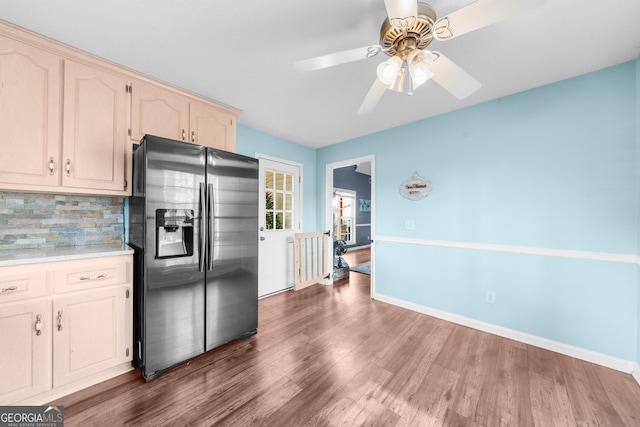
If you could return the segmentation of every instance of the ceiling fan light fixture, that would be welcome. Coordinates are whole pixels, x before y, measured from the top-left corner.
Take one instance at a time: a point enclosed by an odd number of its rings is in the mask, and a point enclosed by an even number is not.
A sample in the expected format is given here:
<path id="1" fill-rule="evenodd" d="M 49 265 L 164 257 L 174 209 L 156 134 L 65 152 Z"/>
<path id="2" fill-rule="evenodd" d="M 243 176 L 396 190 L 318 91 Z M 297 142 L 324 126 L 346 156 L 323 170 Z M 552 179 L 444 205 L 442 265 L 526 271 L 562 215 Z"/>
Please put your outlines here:
<path id="1" fill-rule="evenodd" d="M 407 60 L 410 75 L 411 75 L 413 90 L 426 83 L 434 75 L 430 68 L 433 62 L 433 54 L 429 51 L 422 51 L 416 50 L 411 54 Z"/>
<path id="2" fill-rule="evenodd" d="M 404 67 L 401 67 L 401 68 L 397 74 L 395 79 L 391 86 L 390 87 L 391 90 L 402 93 L 404 92 L 405 71 Z"/>
<path id="3" fill-rule="evenodd" d="M 394 56 L 379 64 L 377 68 L 377 77 L 383 84 L 388 85 L 392 85 L 396 81 L 399 74 L 402 68 L 402 61 L 399 57 Z"/>

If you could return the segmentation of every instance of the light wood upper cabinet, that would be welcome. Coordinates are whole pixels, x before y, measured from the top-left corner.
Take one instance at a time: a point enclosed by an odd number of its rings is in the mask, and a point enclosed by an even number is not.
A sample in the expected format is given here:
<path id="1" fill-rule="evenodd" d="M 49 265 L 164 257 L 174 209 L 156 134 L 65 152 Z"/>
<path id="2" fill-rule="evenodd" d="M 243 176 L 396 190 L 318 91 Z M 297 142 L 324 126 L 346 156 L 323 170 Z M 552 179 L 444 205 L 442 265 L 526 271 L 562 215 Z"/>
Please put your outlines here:
<path id="1" fill-rule="evenodd" d="M 6 23 L 0 20 L 0 191 L 7 191 L 130 196 L 132 142 L 148 134 L 235 151 L 235 120 L 239 111 L 213 102 L 154 80 L 134 71 Z"/>
<path id="2" fill-rule="evenodd" d="M 131 141 L 139 141 L 146 134 L 158 136 L 176 140 L 186 141 L 189 130 L 189 102 L 186 98 L 168 90 L 162 87 L 141 82 L 136 82 L 132 84 L 131 131 Z"/>
<path id="3" fill-rule="evenodd" d="M 59 165 L 61 98 L 61 60 L 59 56 L 0 35 L 0 183 L 58 186 L 60 177 Z"/>
<path id="4" fill-rule="evenodd" d="M 236 114 L 216 105 L 198 101 L 186 95 L 167 89 L 163 86 L 142 82 L 134 82 L 132 87 L 131 128 L 131 140 L 137 142 L 146 134 L 148 134 L 230 151 L 235 151 L 235 122 Z"/>
<path id="5" fill-rule="evenodd" d="M 125 193 L 127 189 L 126 163 L 130 154 L 130 144 L 128 143 L 126 122 L 127 80 L 117 75 L 66 59 L 64 69 L 65 73 L 64 82 L 63 168 L 62 183 L 63 187 L 74 187 L 94 190 L 99 195 L 104 189 L 112 194 L 119 192 Z"/>
<path id="6" fill-rule="evenodd" d="M 231 152 L 235 152 L 235 141 L 236 137 L 235 116 L 232 114 L 212 106 L 196 102 L 192 102 L 190 106 L 190 141 L 197 144 L 209 147 L 222 149 Z"/>
<path id="7" fill-rule="evenodd" d="M 0 383 L 0 404 L 15 402 L 46 391 L 52 387 L 52 356 L 51 303 L 47 300 L 37 300 L 4 306 L 0 306 L 0 358 L 0 372 L 2 376 Z"/>

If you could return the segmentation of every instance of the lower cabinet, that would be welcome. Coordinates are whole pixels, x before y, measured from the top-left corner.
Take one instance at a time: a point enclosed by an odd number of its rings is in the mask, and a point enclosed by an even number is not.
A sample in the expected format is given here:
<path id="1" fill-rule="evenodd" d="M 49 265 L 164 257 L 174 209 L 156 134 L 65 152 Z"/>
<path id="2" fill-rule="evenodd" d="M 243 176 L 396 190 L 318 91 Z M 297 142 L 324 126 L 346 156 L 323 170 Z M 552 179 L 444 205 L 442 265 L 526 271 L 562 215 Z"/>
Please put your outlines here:
<path id="1" fill-rule="evenodd" d="M 53 358 L 54 362 L 53 377 L 53 386 L 57 387 L 83 378 L 92 374 L 130 360 L 130 343 L 125 342 L 126 336 L 125 324 L 127 295 L 131 292 L 125 287 L 112 288 L 79 293 L 55 299 L 53 306 Z"/>
<path id="2" fill-rule="evenodd" d="M 0 404 L 7 404 L 19 401 L 46 391 L 52 388 L 52 357 L 51 302 L 46 300 L 18 303 L 0 307 L 0 378 Z"/>
<path id="3" fill-rule="evenodd" d="M 0 369 L 0 405 L 17 404 L 42 404 L 131 369 L 132 315 L 132 255 L 109 257 L 7 267 L 0 267 L 0 277 L 8 277 L 8 281 L 0 280 Z M 45 290 L 43 296 L 29 297 L 33 293 L 24 293 L 26 299 L 15 301 L 20 291 L 19 283 L 28 283 L 32 276 L 40 281 L 31 280 L 33 288 Z"/>

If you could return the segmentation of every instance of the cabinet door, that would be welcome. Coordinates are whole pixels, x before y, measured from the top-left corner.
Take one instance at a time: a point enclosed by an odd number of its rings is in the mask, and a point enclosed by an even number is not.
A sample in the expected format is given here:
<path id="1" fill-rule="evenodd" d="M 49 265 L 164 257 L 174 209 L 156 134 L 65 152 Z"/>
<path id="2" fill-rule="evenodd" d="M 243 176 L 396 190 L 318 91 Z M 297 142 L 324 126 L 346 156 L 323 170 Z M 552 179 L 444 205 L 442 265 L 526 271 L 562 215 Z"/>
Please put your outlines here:
<path id="1" fill-rule="evenodd" d="M 40 301 L 6 305 L 0 308 L 0 405 L 10 404 L 51 389 L 51 300 L 40 300 Z M 36 334 L 39 327 L 40 335 Z"/>
<path id="2" fill-rule="evenodd" d="M 138 141 L 146 134 L 158 136 L 176 140 L 186 141 L 189 131 L 189 103 L 187 99 L 161 87 L 139 82 L 132 84 L 131 138 L 131 140 Z"/>
<path id="3" fill-rule="evenodd" d="M 61 61 L 58 56 L 25 44 L 0 36 L 0 189 L 3 183 L 54 186 L 59 185 L 60 175 L 60 127 L 61 113 L 60 104 L 61 88 L 60 71 Z M 14 185 L 8 189 L 21 189 Z"/>
<path id="4" fill-rule="evenodd" d="M 127 186 L 126 168 L 127 156 L 130 150 L 127 136 L 126 119 L 127 81 L 121 77 L 102 70 L 68 60 L 65 63 L 64 92 L 64 113 L 62 183 L 64 187 L 92 189 L 94 194 L 124 194 Z"/>
<path id="5" fill-rule="evenodd" d="M 192 102 L 190 112 L 190 141 L 197 144 L 209 147 L 222 149 L 231 152 L 235 152 L 235 141 L 236 137 L 235 116 L 217 108 L 196 102 Z"/>
<path id="6" fill-rule="evenodd" d="M 131 299 L 127 298 L 129 287 L 115 287 L 112 288 L 80 292 L 67 296 L 55 298 L 53 306 L 53 356 L 54 360 L 53 375 L 53 383 L 55 387 L 80 379 L 92 374 L 118 365 L 131 359 L 130 342 L 126 339 L 132 335 L 127 332 L 126 324 L 129 317 L 127 306 Z"/>

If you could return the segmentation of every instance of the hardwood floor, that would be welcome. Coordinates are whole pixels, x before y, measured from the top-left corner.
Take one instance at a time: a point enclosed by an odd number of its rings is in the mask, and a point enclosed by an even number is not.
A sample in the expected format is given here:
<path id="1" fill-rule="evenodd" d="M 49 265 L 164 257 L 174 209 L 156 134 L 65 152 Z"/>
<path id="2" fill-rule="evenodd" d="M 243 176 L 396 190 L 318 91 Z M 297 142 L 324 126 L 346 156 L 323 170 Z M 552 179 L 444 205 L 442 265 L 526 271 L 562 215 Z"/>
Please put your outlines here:
<path id="1" fill-rule="evenodd" d="M 364 248 L 360 249 L 353 250 L 353 249 L 347 251 L 343 256 L 345 260 L 350 266 L 354 266 L 365 262 L 370 261 L 371 257 L 369 248 Z"/>
<path id="2" fill-rule="evenodd" d="M 273 426 L 332 425 L 430 426 L 640 426 L 640 387 L 630 375 L 369 299 L 369 275 L 352 273 L 350 277 L 331 286 L 315 285 L 298 292 L 284 292 L 259 301 L 259 333 L 246 341 L 233 342 L 167 371 L 161 378 L 145 384 L 137 370 L 53 402 L 65 406 L 65 425 L 70 426 L 168 425 Z M 346 260 L 353 265 L 363 262 L 367 256 L 354 250 Z"/>

